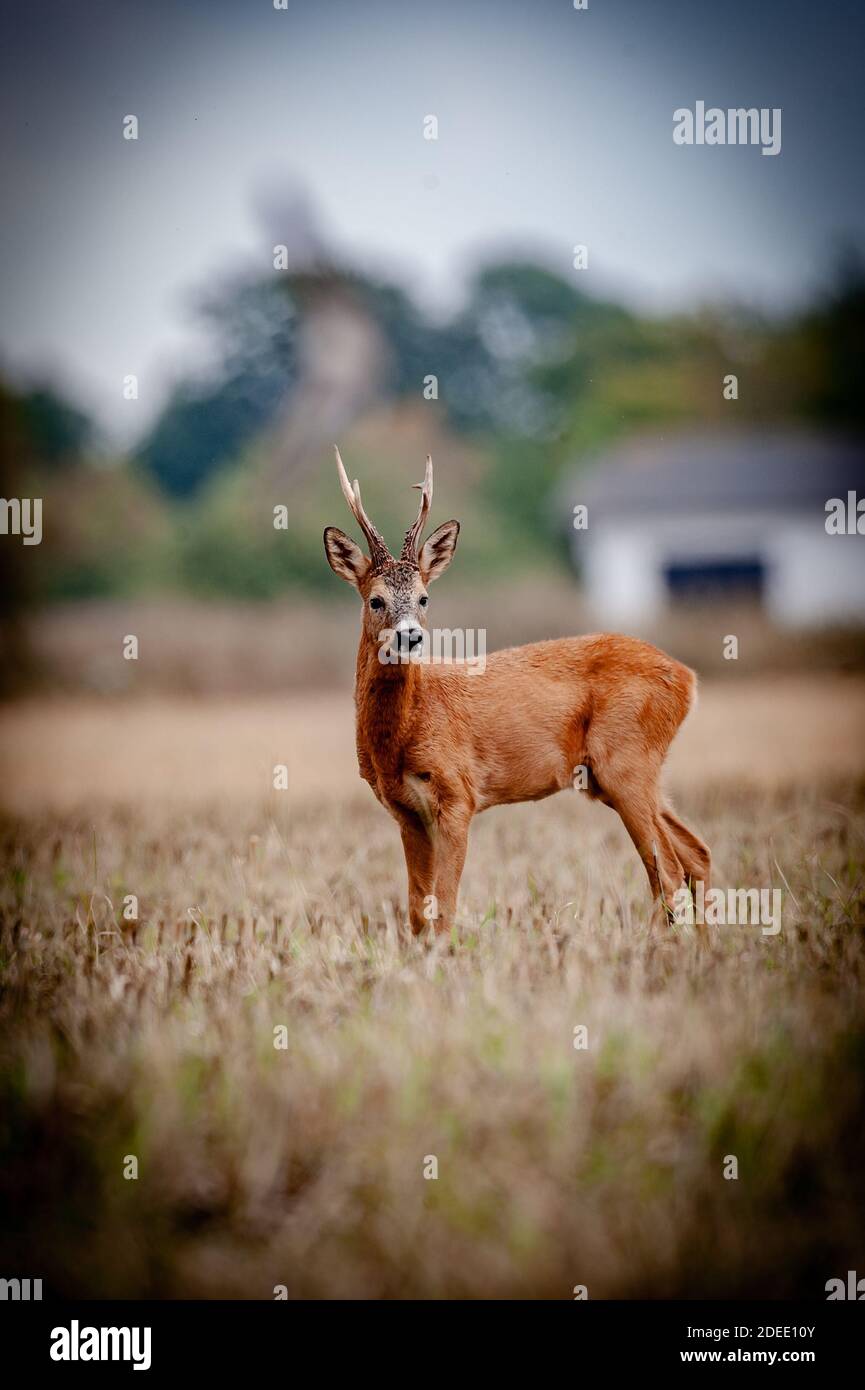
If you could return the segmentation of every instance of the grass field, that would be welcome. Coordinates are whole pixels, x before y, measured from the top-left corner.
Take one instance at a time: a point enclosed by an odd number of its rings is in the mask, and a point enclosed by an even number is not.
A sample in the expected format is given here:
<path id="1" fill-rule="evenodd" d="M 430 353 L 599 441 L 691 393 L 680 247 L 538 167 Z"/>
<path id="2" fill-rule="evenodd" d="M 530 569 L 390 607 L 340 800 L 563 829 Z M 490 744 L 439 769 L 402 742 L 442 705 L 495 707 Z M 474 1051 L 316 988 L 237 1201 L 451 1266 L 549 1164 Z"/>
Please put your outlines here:
<path id="1" fill-rule="evenodd" d="M 355 777 L 349 702 L 340 697 L 276 703 L 31 701 L 8 707 L 0 751 L 5 766 L 0 945 L 0 1259 L 3 1274 L 40 1277 L 64 1295 L 272 1298 L 281 1284 L 291 1297 L 569 1297 L 583 1284 L 591 1297 L 824 1297 L 825 1282 L 865 1262 L 865 885 L 865 775 L 861 682 L 792 680 L 706 690 L 671 759 L 679 808 L 713 848 L 719 884 L 783 889 L 783 930 L 772 938 L 753 925 L 714 928 L 704 948 L 690 928 L 650 929 L 645 876 L 615 816 L 573 794 L 480 817 L 473 830 L 457 934 L 434 945 L 405 936 L 403 864 L 396 828 Z M 282 749 L 290 771 L 289 793 L 267 791 L 268 765 Z M 124 898 L 138 897 L 138 921 L 123 920 Z"/>

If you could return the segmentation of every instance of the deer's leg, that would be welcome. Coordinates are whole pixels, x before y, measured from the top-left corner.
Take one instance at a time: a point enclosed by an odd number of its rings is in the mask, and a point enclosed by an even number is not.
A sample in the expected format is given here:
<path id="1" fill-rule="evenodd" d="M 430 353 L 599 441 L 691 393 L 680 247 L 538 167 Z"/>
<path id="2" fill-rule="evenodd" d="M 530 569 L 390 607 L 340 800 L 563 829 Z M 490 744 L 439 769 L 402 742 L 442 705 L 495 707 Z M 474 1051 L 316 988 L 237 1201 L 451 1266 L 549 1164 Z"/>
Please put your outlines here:
<path id="1" fill-rule="evenodd" d="M 662 920 L 668 919 L 677 907 L 677 894 L 686 884 L 687 876 L 678 852 L 678 848 L 658 804 L 654 822 L 655 836 L 653 851 L 656 858 L 661 891 Z"/>
<path id="2" fill-rule="evenodd" d="M 436 859 L 436 891 L 438 915 L 435 925 L 437 933 L 448 931 L 456 916 L 458 892 L 467 850 L 469 826 L 472 814 L 468 811 L 460 809 L 447 812 L 440 817 L 437 828 Z"/>
<path id="3" fill-rule="evenodd" d="M 690 830 L 668 806 L 662 804 L 661 814 L 674 841 L 678 854 L 686 873 L 693 883 L 702 881 L 706 892 L 711 888 L 711 857 L 709 849 L 703 841 Z"/>
<path id="4" fill-rule="evenodd" d="M 434 899 L 435 861 L 435 849 L 433 837 L 418 816 L 407 816 L 399 821 L 405 855 L 408 877 L 409 917 L 412 932 L 417 936 L 435 920 L 433 915 L 436 905 Z"/>
<path id="5" fill-rule="evenodd" d="M 647 874 L 653 899 L 660 900 L 666 909 L 673 910 L 676 892 L 684 885 L 685 872 L 668 826 L 662 816 L 657 788 L 654 784 L 636 783 L 630 778 L 611 787 L 607 778 L 604 788 L 608 802 L 617 811 L 637 850 Z"/>

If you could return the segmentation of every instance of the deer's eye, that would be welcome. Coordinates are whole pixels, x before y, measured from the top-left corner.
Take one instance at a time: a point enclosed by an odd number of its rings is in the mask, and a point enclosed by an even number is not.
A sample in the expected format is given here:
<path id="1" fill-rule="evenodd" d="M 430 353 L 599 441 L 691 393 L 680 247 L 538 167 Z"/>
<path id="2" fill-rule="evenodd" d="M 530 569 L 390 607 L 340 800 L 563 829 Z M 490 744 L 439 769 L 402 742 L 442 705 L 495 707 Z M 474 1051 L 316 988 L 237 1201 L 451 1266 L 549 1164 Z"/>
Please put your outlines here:
<path id="1" fill-rule="evenodd" d="M 375 611 L 379 611 L 385 608 L 384 600 L 377 596 L 375 596 L 370 599 L 370 608 Z"/>
<path id="2" fill-rule="evenodd" d="M 419 605 L 422 607 L 426 607 L 428 603 L 428 596 L 424 595 L 419 598 Z"/>

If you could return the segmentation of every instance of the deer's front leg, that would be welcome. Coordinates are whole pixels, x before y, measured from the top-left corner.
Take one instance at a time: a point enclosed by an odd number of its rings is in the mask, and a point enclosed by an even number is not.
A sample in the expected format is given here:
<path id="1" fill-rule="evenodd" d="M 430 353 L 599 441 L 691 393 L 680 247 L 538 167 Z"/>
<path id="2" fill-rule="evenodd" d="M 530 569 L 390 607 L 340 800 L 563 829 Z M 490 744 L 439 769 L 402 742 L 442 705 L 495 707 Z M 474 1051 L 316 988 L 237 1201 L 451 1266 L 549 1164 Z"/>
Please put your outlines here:
<path id="1" fill-rule="evenodd" d="M 432 835 L 417 816 L 409 816 L 399 819 L 408 875 L 409 918 L 412 932 L 418 936 L 434 919 L 435 903 L 434 899 L 435 849 Z"/>
<path id="2" fill-rule="evenodd" d="M 435 873 L 435 889 L 438 914 L 435 924 L 437 933 L 447 931 L 455 920 L 459 887 L 466 855 L 471 814 L 467 809 L 457 808 L 442 814 L 437 823 Z"/>

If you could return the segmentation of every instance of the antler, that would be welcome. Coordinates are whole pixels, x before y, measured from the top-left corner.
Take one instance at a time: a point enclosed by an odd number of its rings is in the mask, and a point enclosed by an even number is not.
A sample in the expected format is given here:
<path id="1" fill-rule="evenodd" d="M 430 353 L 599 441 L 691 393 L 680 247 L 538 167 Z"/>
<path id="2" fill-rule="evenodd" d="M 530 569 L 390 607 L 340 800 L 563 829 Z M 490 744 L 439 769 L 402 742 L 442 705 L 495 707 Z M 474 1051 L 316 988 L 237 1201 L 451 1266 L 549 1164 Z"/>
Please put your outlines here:
<path id="1" fill-rule="evenodd" d="M 420 539 L 431 507 L 433 484 L 432 457 L 428 455 L 426 462 L 424 483 L 413 485 L 421 491 L 421 497 L 418 515 L 405 537 L 401 558 L 416 564 L 418 558 Z"/>
<path id="2" fill-rule="evenodd" d="M 393 558 L 383 538 L 367 515 L 363 506 L 358 482 L 350 483 L 337 446 L 334 448 L 340 484 L 347 503 L 352 513 L 366 537 L 374 570 L 379 570 L 393 562 Z"/>

